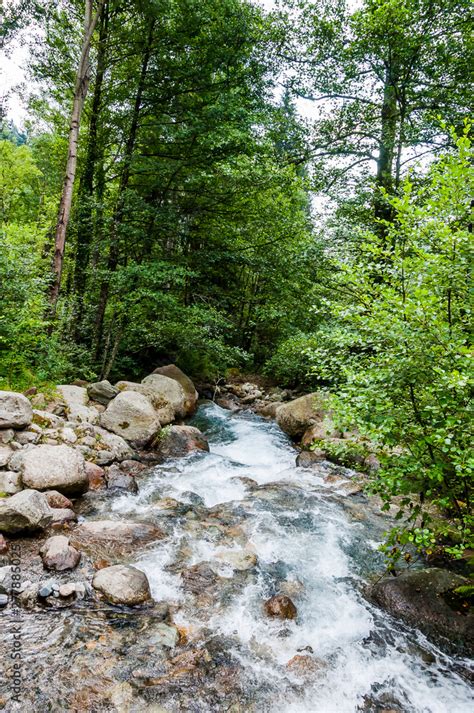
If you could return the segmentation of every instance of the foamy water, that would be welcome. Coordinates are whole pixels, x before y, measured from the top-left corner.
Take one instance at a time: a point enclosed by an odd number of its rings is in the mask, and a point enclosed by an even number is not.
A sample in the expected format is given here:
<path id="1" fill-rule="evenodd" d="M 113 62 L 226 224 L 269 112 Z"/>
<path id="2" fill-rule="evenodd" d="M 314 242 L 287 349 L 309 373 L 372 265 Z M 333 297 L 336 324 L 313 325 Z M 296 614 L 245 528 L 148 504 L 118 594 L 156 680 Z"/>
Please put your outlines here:
<path id="1" fill-rule="evenodd" d="M 408 629 L 368 603 L 361 594 L 361 585 L 371 573 L 381 569 L 382 563 L 376 549 L 385 524 L 376 517 L 351 519 L 342 503 L 322 487 L 322 478 L 294 466 L 296 452 L 277 426 L 249 414 L 232 415 L 213 404 L 201 407 L 196 424 L 210 435 L 211 451 L 158 467 L 136 497 L 128 495 L 116 499 L 112 509 L 116 516 L 128 515 L 146 519 L 155 513 L 158 495 L 186 502 L 197 496 L 208 509 L 223 504 L 229 509 L 243 507 L 242 529 L 246 538 L 224 546 L 197 528 L 194 534 L 184 525 L 176 526 L 172 542 L 163 542 L 136 562 L 149 576 L 155 600 L 174 601 L 180 609 L 174 620 L 184 625 L 204 626 L 215 635 L 230 638 L 233 655 L 244 668 L 249 685 L 255 690 L 255 710 L 279 713 L 351 713 L 358 711 L 402 710 L 407 713 L 467 713 L 474 710 L 470 684 L 458 673 L 457 661 L 443 654 L 417 631 Z M 181 577 L 169 570 L 184 543 L 187 549 L 187 566 L 209 561 L 221 577 L 230 579 L 235 572 L 224 560 L 226 552 L 248 551 L 258 556 L 258 569 L 245 586 L 204 613 L 196 611 L 182 587 Z M 298 614 L 296 621 L 274 621 L 263 616 L 262 603 L 283 585 L 294 588 Z M 285 667 L 296 654 L 310 652 L 325 664 L 317 674 L 303 681 Z M 238 477 L 250 478 L 264 488 L 250 489 Z"/>

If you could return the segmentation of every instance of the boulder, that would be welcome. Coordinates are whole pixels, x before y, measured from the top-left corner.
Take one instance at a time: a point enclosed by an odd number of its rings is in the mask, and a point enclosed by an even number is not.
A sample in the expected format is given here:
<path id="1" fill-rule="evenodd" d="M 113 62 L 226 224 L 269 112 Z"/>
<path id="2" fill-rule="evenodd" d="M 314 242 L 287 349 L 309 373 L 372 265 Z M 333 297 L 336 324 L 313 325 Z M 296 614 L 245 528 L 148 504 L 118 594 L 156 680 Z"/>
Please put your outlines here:
<path id="1" fill-rule="evenodd" d="M 8 464 L 14 452 L 10 446 L 8 445 L 0 445 L 0 467 L 6 467 Z"/>
<path id="2" fill-rule="evenodd" d="M 102 427 L 137 445 L 146 445 L 161 428 L 154 407 L 148 398 L 142 394 L 132 391 L 122 391 L 109 404 L 106 410 L 101 416 L 100 422 Z"/>
<path id="3" fill-rule="evenodd" d="M 32 424 L 34 427 L 39 429 L 39 431 L 27 430 L 22 431 L 18 431 L 14 440 L 21 445 L 31 444 L 35 444 L 39 442 L 42 435 L 42 431 L 39 427 L 34 424 Z"/>
<path id="4" fill-rule="evenodd" d="M 151 600 L 151 595 L 149 583 L 145 574 L 141 571 L 132 566 L 120 565 L 114 565 L 114 566 L 103 568 L 96 573 L 93 579 L 92 586 L 97 590 L 112 604 L 132 606 L 142 604 Z"/>
<path id="5" fill-rule="evenodd" d="M 13 440 L 15 436 L 15 432 L 13 429 L 9 428 L 10 429 L 1 429 L 0 432 L 0 444 L 4 445 L 9 443 Z"/>
<path id="6" fill-rule="evenodd" d="M 147 465 L 136 460 L 126 460 L 121 463 L 120 467 L 122 471 L 128 475 L 136 477 L 141 475 L 150 468 Z"/>
<path id="7" fill-rule="evenodd" d="M 126 381 L 119 381 L 116 385 L 120 391 L 134 391 L 142 394 L 148 398 L 154 407 L 156 415 L 162 427 L 172 423 L 175 419 L 175 410 L 171 403 L 164 403 L 163 400 L 150 385 Z"/>
<path id="8" fill-rule="evenodd" d="M 85 468 L 89 483 L 89 490 L 99 490 L 105 486 L 105 473 L 104 469 L 96 464 L 89 462 L 85 462 Z"/>
<path id="9" fill-rule="evenodd" d="M 155 369 L 152 374 L 158 374 L 176 380 L 181 386 L 185 395 L 185 402 L 184 407 L 186 416 L 192 415 L 196 410 L 198 397 L 198 393 L 195 388 L 194 384 L 190 378 L 176 366 L 171 364 Z"/>
<path id="10" fill-rule="evenodd" d="M 342 433 L 336 429 L 332 420 L 328 414 L 319 421 L 320 422 L 315 423 L 305 430 L 301 440 L 301 445 L 304 447 L 309 447 L 316 440 L 324 440 L 337 438 L 337 439 L 342 437 Z"/>
<path id="11" fill-rule="evenodd" d="M 468 602 L 453 591 L 459 587 L 472 586 L 471 580 L 444 569 L 431 568 L 405 572 L 396 577 L 386 577 L 374 584 L 370 591 L 371 598 L 381 607 L 410 626 L 420 629 L 423 633 L 451 651 L 456 651 L 472 657 L 474 650 L 474 613 Z"/>
<path id="12" fill-rule="evenodd" d="M 177 418 L 184 418 L 188 413 L 186 405 L 187 403 L 187 397 L 183 388 L 180 383 L 176 380 L 160 374 L 151 374 L 142 380 L 142 384 L 144 384 L 151 389 L 154 395 L 155 405 L 160 408 L 167 405 L 171 405 Z"/>
<path id="13" fill-rule="evenodd" d="M 171 426 L 162 432 L 155 443 L 154 446 L 163 459 L 170 458 L 178 458 L 183 457 L 194 451 L 200 450 L 205 451 L 209 451 L 209 443 L 203 434 L 197 428 L 190 426 Z"/>
<path id="14" fill-rule="evenodd" d="M 63 571 L 73 569 L 77 566 L 81 558 L 81 553 L 69 544 L 69 539 L 61 535 L 48 538 L 41 548 L 40 553 L 44 567 L 49 570 L 56 571 Z"/>
<path id="15" fill-rule="evenodd" d="M 80 422 L 97 423 L 99 416 L 99 412 L 93 407 L 88 406 L 89 399 L 86 388 L 81 386 L 69 385 L 58 385 L 57 389 L 65 403 L 68 420 L 74 422 Z"/>
<path id="16" fill-rule="evenodd" d="M 264 603 L 264 608 L 265 612 L 270 618 L 289 619 L 295 619 L 297 615 L 297 611 L 296 607 L 292 601 L 287 595 L 279 594 L 272 597 Z"/>
<path id="17" fill-rule="evenodd" d="M 52 511 L 44 495 L 34 490 L 24 490 L 8 498 L 0 498 L 0 531 L 6 533 L 15 533 L 32 531 L 45 528 L 52 522 Z"/>
<path id="18" fill-rule="evenodd" d="M 31 424 L 33 416 L 33 411 L 30 401 L 23 394 L 7 391 L 0 391 L 0 429 L 19 428 L 23 428 Z"/>
<path id="19" fill-rule="evenodd" d="M 324 394 L 318 393 L 311 393 L 279 406 L 276 411 L 276 420 L 281 429 L 286 433 L 293 438 L 300 438 L 311 425 L 323 422 L 327 414 L 327 409 L 325 405 L 327 398 Z"/>
<path id="20" fill-rule="evenodd" d="M 96 451 L 94 455 L 95 462 L 100 465 L 104 465 L 116 461 L 122 461 L 131 457 L 133 452 L 129 444 L 120 436 L 114 433 L 111 433 L 103 428 L 95 426 L 93 430 Z"/>
<path id="21" fill-rule="evenodd" d="M 69 524 L 77 521 L 77 516 L 73 509 L 67 508 L 52 508 L 52 512 L 53 518 L 51 526 L 56 529 L 61 529 L 63 525 Z"/>
<path id="22" fill-rule="evenodd" d="M 234 570 L 241 571 L 246 571 L 254 568 L 257 564 L 257 557 L 254 553 L 243 550 L 228 550 L 226 551 L 222 551 L 217 554 L 217 559 L 232 567 Z"/>
<path id="23" fill-rule="evenodd" d="M 134 477 L 122 471 L 118 465 L 115 464 L 110 466 L 106 469 L 106 481 L 108 490 L 112 490 L 127 492 L 134 494 L 138 493 L 138 487 Z"/>
<path id="24" fill-rule="evenodd" d="M 0 493 L 10 495 L 14 495 L 22 490 L 22 486 L 21 477 L 20 473 L 11 471 L 0 471 Z"/>
<path id="25" fill-rule="evenodd" d="M 55 490 L 51 490 L 44 493 L 47 500 L 51 508 L 68 508 L 73 509 L 73 505 L 71 501 L 67 497 Z"/>
<path id="26" fill-rule="evenodd" d="M 165 536 L 159 528 L 151 524 L 122 520 L 97 520 L 78 524 L 71 535 L 71 541 L 73 545 L 81 549 L 86 549 L 95 553 L 99 553 L 103 556 L 114 556 L 119 552 L 135 552 L 149 542 L 161 539 Z"/>
<path id="27" fill-rule="evenodd" d="M 43 428 L 59 428 L 64 426 L 65 422 L 64 418 L 61 417 L 53 413 L 46 411 L 36 410 L 36 408 L 33 412 L 33 423 L 38 425 Z"/>
<path id="28" fill-rule="evenodd" d="M 11 564 L 6 566 L 0 567 L 0 594 L 10 594 L 12 591 L 12 568 Z"/>
<path id="29" fill-rule="evenodd" d="M 297 456 L 296 460 L 296 464 L 298 467 L 311 468 L 316 465 L 316 466 L 326 459 L 325 453 L 320 449 L 316 449 L 312 451 L 303 451 Z"/>
<path id="30" fill-rule="evenodd" d="M 266 418 L 276 419 L 276 413 L 278 409 L 282 404 L 282 402 L 276 401 L 269 403 L 264 403 L 255 408 L 255 411 L 260 415 Z"/>
<path id="31" fill-rule="evenodd" d="M 99 403 L 100 404 L 107 406 L 110 401 L 119 393 L 119 389 L 111 384 L 107 379 L 102 381 L 93 383 L 87 387 L 87 393 L 90 399 Z"/>
<path id="32" fill-rule="evenodd" d="M 153 633 L 147 639 L 147 645 L 156 646 L 162 646 L 170 648 L 174 648 L 177 644 L 179 639 L 179 632 L 177 628 L 173 626 L 170 626 L 164 623 L 158 623 L 153 628 Z"/>
<path id="33" fill-rule="evenodd" d="M 0 535 L 0 555 L 3 555 L 8 553 L 9 549 L 8 543 L 7 541 L 1 533 Z"/>
<path id="34" fill-rule="evenodd" d="M 310 681 L 314 680 L 315 676 L 323 674 L 327 668 L 327 664 L 323 661 L 309 654 L 297 654 L 286 663 L 286 669 L 300 678 L 307 679 Z"/>
<path id="35" fill-rule="evenodd" d="M 85 469 L 85 464 L 83 456 L 78 450 L 66 445 L 53 446 L 49 445 L 39 445 L 21 453 L 21 468 L 23 483 L 27 487 L 39 490 L 56 490 L 64 494 L 71 495 L 83 494 L 88 488 L 88 479 Z"/>

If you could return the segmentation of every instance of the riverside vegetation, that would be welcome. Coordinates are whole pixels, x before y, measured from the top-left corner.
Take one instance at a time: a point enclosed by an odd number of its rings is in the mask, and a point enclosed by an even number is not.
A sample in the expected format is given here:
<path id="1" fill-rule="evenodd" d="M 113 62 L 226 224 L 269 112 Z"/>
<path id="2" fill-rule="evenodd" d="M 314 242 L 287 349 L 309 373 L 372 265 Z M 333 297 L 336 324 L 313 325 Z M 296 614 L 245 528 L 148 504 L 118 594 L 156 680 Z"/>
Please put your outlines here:
<path id="1" fill-rule="evenodd" d="M 366 0 L 356 9 L 337 1 L 281 0 L 270 12 L 240 0 L 117 3 L 113 0 L 69 0 L 59 3 L 26 1 L 4 9 L 4 46 L 28 35 L 30 93 L 24 130 L 2 117 L 0 141 L 0 314 L 1 492 L 5 535 L 32 516 L 35 526 L 73 527 L 76 515 L 69 499 L 96 487 L 113 494 L 138 491 L 138 470 L 208 447 L 205 437 L 183 421 L 195 412 L 197 393 L 231 411 L 245 406 L 277 422 L 300 447 L 299 464 L 319 474 L 322 462 L 357 471 L 370 501 L 389 514 L 382 550 L 392 574 L 424 564 L 453 579 L 443 586 L 462 617 L 469 607 L 473 541 L 471 274 L 473 164 L 469 77 L 473 63 L 469 4 L 464 0 Z M 80 549 L 61 535 L 41 547 L 43 562 L 78 562 Z M 333 486 L 359 497 L 360 483 L 342 470 L 334 474 Z M 98 577 L 102 594 L 127 576 L 117 571 Z M 149 599 L 148 585 L 139 574 L 128 572 L 141 602 Z M 313 103 L 312 119 L 303 119 L 296 110 L 302 100 Z"/>

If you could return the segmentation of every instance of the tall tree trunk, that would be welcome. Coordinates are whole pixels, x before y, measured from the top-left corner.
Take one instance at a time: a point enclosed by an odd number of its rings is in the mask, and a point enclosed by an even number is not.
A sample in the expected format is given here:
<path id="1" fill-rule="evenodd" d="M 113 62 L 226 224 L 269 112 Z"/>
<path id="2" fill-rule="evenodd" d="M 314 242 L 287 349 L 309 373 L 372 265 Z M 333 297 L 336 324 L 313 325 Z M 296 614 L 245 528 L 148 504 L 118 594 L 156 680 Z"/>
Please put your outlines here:
<path id="1" fill-rule="evenodd" d="M 93 0 L 85 0 L 85 13 L 84 34 L 80 58 L 77 70 L 72 110 L 69 128 L 69 138 L 65 177 L 59 208 L 55 234 L 55 249 L 53 263 L 53 281 L 50 292 L 51 311 L 54 316 L 60 291 L 66 236 L 71 210 L 72 198 L 76 172 L 80 124 L 81 116 L 90 80 L 90 72 L 89 59 L 91 42 L 104 2 L 99 0 L 97 12 L 93 15 Z"/>
<path id="2" fill-rule="evenodd" d="M 377 220 L 391 220 L 392 211 L 380 189 L 390 192 L 393 186 L 393 165 L 396 145 L 397 123 L 397 99 L 393 67 L 386 70 L 381 118 L 381 132 L 379 146 L 379 157 L 377 162 L 376 185 L 376 190 L 374 198 L 374 215 Z M 386 234 L 386 229 L 378 224 L 377 231 L 383 238 Z"/>
<path id="3" fill-rule="evenodd" d="M 77 218 L 77 241 L 74 271 L 74 291 L 78 298 L 78 305 L 76 329 L 80 327 L 83 310 L 83 300 L 85 288 L 87 267 L 89 262 L 90 250 L 94 229 L 93 220 L 92 199 L 94 191 L 94 182 L 96 166 L 99 156 L 99 122 L 102 99 L 102 89 L 106 66 L 106 49 L 108 26 L 108 4 L 106 0 L 100 20 L 97 66 L 91 110 L 91 115 L 87 143 L 86 160 L 79 184 Z"/>
<path id="4" fill-rule="evenodd" d="M 120 179 L 117 199 L 112 222 L 109 253 L 107 265 L 108 274 L 102 281 L 95 325 L 95 359 L 99 359 L 104 322 L 104 318 L 109 295 L 110 275 L 117 269 L 119 258 L 118 229 L 123 216 L 125 204 L 125 193 L 127 189 L 130 177 L 132 160 L 136 142 L 140 112 L 142 107 L 143 94 L 152 49 L 155 20 L 150 25 L 144 52 L 138 85 L 134 103 L 130 128 L 127 141 L 125 147 L 123 168 Z"/>

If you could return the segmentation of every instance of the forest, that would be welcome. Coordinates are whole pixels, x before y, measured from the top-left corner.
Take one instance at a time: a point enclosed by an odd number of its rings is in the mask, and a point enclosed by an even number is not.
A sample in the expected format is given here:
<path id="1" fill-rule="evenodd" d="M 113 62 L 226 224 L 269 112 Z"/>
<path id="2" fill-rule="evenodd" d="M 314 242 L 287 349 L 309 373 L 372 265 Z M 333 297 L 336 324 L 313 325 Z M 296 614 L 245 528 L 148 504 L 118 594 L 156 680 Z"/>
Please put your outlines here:
<path id="1" fill-rule="evenodd" d="M 473 52 L 471 4 L 466 0 L 282 0 L 264 8 L 247 0 L 62 0 L 58 2 L 22 0 L 4 8 L 3 41 L 6 53 L 22 42 L 28 47 L 27 120 L 18 128 L 2 108 L 0 146 L 0 388 L 17 390 L 82 380 L 135 379 L 171 361 L 198 380 L 218 383 L 233 374 L 256 374 L 283 388 L 331 392 L 336 416 L 378 446 L 382 467 L 370 486 L 388 505 L 395 496 L 409 524 L 392 532 L 385 545 L 388 556 L 396 562 L 408 540 L 425 552 L 441 541 L 445 556 L 462 557 L 472 544 L 472 379 L 470 325 L 473 165 L 471 117 Z M 439 532 L 431 522 L 433 504 L 450 517 Z"/>

